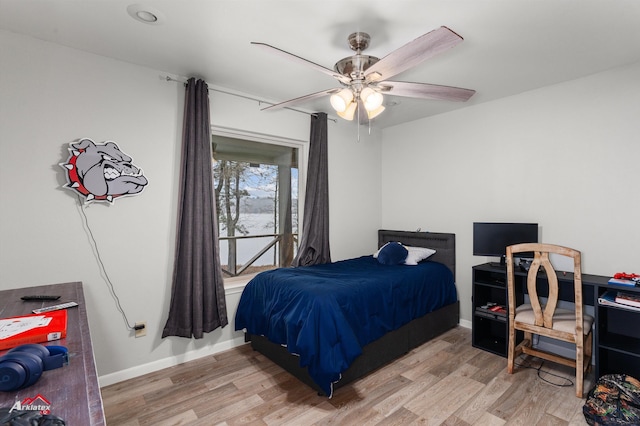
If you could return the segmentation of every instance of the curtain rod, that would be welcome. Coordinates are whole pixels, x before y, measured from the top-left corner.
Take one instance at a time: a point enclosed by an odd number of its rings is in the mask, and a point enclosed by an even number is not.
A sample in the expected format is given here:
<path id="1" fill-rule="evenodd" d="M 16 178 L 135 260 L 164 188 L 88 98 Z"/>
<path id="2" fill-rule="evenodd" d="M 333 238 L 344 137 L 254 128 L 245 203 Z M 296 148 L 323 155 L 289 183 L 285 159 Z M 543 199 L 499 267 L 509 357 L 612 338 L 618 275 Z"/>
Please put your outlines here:
<path id="1" fill-rule="evenodd" d="M 258 104 L 262 104 L 275 105 L 275 104 L 264 100 L 248 96 L 213 88 L 208 86 L 208 90 L 246 99 L 258 102 Z M 300 113 L 316 117 L 316 113 L 312 113 L 288 107 L 284 107 L 283 109 L 286 109 Z M 186 85 L 186 81 L 179 80 L 167 75 L 163 77 L 167 81 L 172 81 L 182 83 Z M 327 117 L 328 120 L 335 122 L 337 122 L 337 119 Z"/>

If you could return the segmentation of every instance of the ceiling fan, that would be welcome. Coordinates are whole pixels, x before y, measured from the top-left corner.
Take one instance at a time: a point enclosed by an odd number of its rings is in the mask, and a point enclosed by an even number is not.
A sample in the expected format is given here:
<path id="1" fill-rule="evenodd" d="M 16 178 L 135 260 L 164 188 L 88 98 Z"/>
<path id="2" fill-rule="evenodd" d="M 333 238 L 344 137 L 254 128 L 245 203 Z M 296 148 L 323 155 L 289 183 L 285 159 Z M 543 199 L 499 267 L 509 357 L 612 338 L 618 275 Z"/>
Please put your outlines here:
<path id="1" fill-rule="evenodd" d="M 349 35 L 348 42 L 355 55 L 346 57 L 337 62 L 332 70 L 268 44 L 257 42 L 250 43 L 262 48 L 313 68 L 338 80 L 342 87 L 324 90 L 272 105 L 262 110 L 283 108 L 325 96 L 330 95 L 331 104 L 339 116 L 352 121 L 357 110 L 359 119 L 365 117 L 371 120 L 383 111 L 384 94 L 396 96 L 449 101 L 466 101 L 474 94 L 474 90 L 455 87 L 413 82 L 392 81 L 388 79 L 415 66 L 423 61 L 457 45 L 464 39 L 444 25 L 415 39 L 381 59 L 361 53 L 369 46 L 370 38 L 369 34 L 362 32 L 356 32 Z"/>

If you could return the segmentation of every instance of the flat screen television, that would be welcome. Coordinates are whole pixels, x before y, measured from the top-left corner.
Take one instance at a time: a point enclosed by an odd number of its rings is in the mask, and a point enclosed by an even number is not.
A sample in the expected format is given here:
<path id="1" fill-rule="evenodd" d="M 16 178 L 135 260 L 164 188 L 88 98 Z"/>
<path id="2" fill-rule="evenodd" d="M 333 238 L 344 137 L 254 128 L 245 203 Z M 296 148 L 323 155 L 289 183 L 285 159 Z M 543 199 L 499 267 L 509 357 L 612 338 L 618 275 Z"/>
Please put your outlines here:
<path id="1" fill-rule="evenodd" d="M 515 223 L 473 222 L 473 256 L 500 257 L 500 265 L 505 265 L 506 247 L 510 245 L 527 242 L 538 242 L 538 223 Z M 521 253 L 518 257 L 525 258 L 533 257 L 533 253 Z"/>

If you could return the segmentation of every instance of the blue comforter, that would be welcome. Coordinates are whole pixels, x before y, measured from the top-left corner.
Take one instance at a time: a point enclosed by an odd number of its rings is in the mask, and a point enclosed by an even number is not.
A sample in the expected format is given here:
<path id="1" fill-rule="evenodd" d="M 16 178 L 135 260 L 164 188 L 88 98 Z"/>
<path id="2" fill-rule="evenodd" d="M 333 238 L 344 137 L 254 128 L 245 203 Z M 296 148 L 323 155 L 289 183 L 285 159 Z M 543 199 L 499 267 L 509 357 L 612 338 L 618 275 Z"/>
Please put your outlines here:
<path id="1" fill-rule="evenodd" d="M 272 342 L 286 346 L 290 353 L 300 355 L 300 367 L 307 367 L 310 376 L 328 396 L 332 395 L 332 385 L 361 353 L 363 346 L 417 318 L 458 300 L 452 273 L 443 264 L 429 261 L 422 262 L 416 266 L 396 265 L 382 265 L 370 255 L 329 264 L 292 268 L 283 268 L 260 273 L 247 284 L 241 297 L 235 319 L 235 330 L 245 330 L 251 334 L 266 336 Z"/>

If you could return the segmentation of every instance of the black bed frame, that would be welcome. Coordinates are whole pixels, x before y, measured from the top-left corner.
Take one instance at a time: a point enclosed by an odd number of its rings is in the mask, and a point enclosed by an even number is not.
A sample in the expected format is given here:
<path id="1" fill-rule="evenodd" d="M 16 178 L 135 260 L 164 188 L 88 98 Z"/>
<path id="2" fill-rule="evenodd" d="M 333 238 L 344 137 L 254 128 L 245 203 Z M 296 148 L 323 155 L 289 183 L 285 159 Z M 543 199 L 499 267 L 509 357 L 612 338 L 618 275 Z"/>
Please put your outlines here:
<path id="1" fill-rule="evenodd" d="M 361 377 L 378 368 L 400 357 L 416 347 L 454 327 L 459 323 L 459 300 L 455 303 L 445 306 L 422 317 L 416 319 L 398 329 L 388 333 L 363 347 L 363 352 L 342 375 L 341 380 L 334 384 L 334 390 Z M 379 247 L 390 241 L 397 241 L 409 246 L 413 246 L 433 248 L 437 252 L 429 259 L 445 264 L 453 273 L 455 279 L 455 234 L 400 231 L 378 230 L 378 243 Z M 258 351 L 322 395 L 324 394 L 317 384 L 310 377 L 306 369 L 299 366 L 299 357 L 289 353 L 285 347 L 271 342 L 264 336 L 246 334 L 246 340 L 251 342 L 252 348 Z"/>

